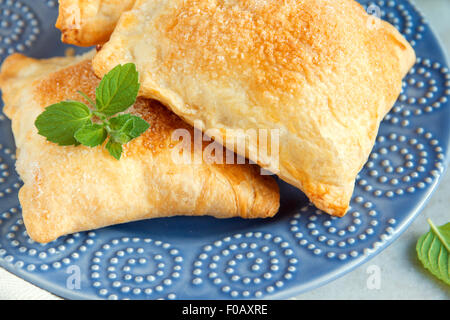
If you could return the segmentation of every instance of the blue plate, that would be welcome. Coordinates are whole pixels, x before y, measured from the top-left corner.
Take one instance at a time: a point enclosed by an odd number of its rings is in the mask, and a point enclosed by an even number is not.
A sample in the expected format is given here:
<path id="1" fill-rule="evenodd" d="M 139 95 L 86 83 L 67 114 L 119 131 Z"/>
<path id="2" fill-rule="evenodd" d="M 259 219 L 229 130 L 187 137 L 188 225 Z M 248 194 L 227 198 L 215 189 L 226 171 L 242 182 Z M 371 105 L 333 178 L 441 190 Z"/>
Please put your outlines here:
<path id="1" fill-rule="evenodd" d="M 299 190 L 281 181 L 281 210 L 273 220 L 247 220 L 239 219 L 219 220 L 209 217 L 185 217 L 163 218 L 120 225 L 66 236 L 45 245 L 35 243 L 28 237 L 23 224 L 17 193 L 22 183 L 14 170 L 15 148 L 9 120 L 0 115 L 0 266 L 44 289 L 66 298 L 96 299 L 100 298 L 119 299 L 177 299 L 286 298 L 314 288 L 340 276 L 379 253 L 400 235 L 418 214 L 435 189 L 447 163 L 450 131 L 450 76 L 442 50 L 432 31 L 419 12 L 407 0 L 363 2 L 370 10 L 381 13 L 382 17 L 396 26 L 414 46 L 418 57 L 416 64 L 404 81 L 404 89 L 395 106 L 383 121 L 377 141 L 369 160 L 358 177 L 350 211 L 344 218 L 333 218 L 313 207 Z M 53 26 L 57 16 L 57 2 L 42 0 L 0 0 L 0 59 L 14 52 L 21 52 L 39 58 L 62 55 L 69 46 L 59 43 L 59 33 Z"/>

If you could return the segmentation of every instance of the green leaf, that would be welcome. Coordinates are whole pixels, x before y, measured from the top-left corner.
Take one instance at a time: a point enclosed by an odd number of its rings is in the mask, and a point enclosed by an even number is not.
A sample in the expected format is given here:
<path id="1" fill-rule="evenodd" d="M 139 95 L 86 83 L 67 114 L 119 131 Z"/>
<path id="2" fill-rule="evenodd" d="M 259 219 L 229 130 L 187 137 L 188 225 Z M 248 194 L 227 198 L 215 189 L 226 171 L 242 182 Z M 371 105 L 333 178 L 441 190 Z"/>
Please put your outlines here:
<path id="1" fill-rule="evenodd" d="M 136 116 L 132 116 L 133 122 L 133 128 L 129 133 L 129 135 L 133 138 L 139 137 L 142 134 L 150 127 L 150 124 L 148 122 L 141 118 Z"/>
<path id="2" fill-rule="evenodd" d="M 79 90 L 77 90 L 77 93 L 81 95 L 92 107 L 95 107 L 95 103 L 93 101 L 88 95 L 83 92 Z"/>
<path id="3" fill-rule="evenodd" d="M 114 68 L 105 75 L 96 89 L 96 96 L 97 110 L 103 113 L 107 116 L 111 116 L 119 112 L 125 111 L 127 109 L 135 102 L 139 88 L 138 74 L 136 67 L 133 63 L 127 63 L 129 64 L 119 65 Z"/>
<path id="4" fill-rule="evenodd" d="M 74 136 L 77 141 L 86 146 L 93 147 L 100 145 L 104 142 L 107 136 L 107 132 L 104 126 L 99 124 L 87 124 L 75 132 Z"/>
<path id="5" fill-rule="evenodd" d="M 140 117 L 129 114 L 124 114 L 111 118 L 115 114 L 126 110 L 135 102 L 139 89 L 138 73 L 134 64 L 129 63 L 124 65 L 118 65 L 105 75 L 96 89 L 96 102 L 92 101 L 88 95 L 81 91 L 76 91 L 92 106 L 92 110 L 82 102 L 72 101 L 64 101 L 47 107 L 43 113 L 38 116 L 35 122 L 39 134 L 45 136 L 47 140 L 62 145 L 82 145 L 93 147 L 100 145 L 110 136 L 105 147 L 114 158 L 120 159 L 122 152 L 122 145 L 139 136 L 149 128 L 149 124 Z M 100 123 L 92 123 L 92 117 L 97 116 Z"/>
<path id="6" fill-rule="evenodd" d="M 128 121 L 132 118 L 132 115 L 130 114 L 122 114 L 115 117 L 109 119 L 111 129 L 116 130 L 120 130 L 125 124 Z"/>
<path id="7" fill-rule="evenodd" d="M 139 117 L 129 114 L 123 114 L 116 117 L 110 119 L 110 126 L 112 130 L 111 135 L 116 142 L 126 143 L 135 138 L 139 136 L 143 133 L 148 129 L 150 125 L 146 121 Z"/>
<path id="8" fill-rule="evenodd" d="M 79 143 L 74 137 L 75 132 L 85 125 L 91 122 L 91 118 L 92 114 L 89 108 L 83 103 L 75 101 L 64 101 L 48 106 L 44 112 L 39 115 L 35 121 L 35 125 L 37 128 L 39 134 L 47 138 L 47 140 L 64 146 L 71 145 L 78 145 Z"/>
<path id="9" fill-rule="evenodd" d="M 122 152 L 122 146 L 120 143 L 116 142 L 115 142 L 110 139 L 106 145 L 105 147 L 109 152 L 112 156 L 118 160 L 120 160 L 120 159 Z"/>
<path id="10" fill-rule="evenodd" d="M 429 232 L 421 236 L 417 242 L 416 249 L 418 257 L 426 269 L 428 269 L 433 275 L 450 285 L 450 222 L 440 227 L 435 226 L 430 219 L 427 220 L 431 228 Z"/>

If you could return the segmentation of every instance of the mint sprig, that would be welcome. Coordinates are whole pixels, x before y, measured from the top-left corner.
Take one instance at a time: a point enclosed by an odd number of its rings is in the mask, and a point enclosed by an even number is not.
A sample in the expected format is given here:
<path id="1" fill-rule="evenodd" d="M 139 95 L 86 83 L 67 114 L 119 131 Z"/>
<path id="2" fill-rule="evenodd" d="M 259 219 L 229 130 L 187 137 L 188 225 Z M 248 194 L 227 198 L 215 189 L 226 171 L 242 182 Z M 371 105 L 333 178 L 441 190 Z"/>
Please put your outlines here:
<path id="1" fill-rule="evenodd" d="M 129 63 L 124 65 L 118 65 L 105 75 L 96 89 L 96 96 L 95 103 L 85 93 L 78 91 L 90 104 L 91 108 L 81 102 L 69 100 L 60 102 L 46 107 L 44 112 L 39 115 L 35 122 L 39 134 L 45 137 L 50 141 L 62 146 L 75 145 L 81 144 L 86 146 L 93 147 L 101 145 L 107 140 L 105 147 L 113 157 L 119 160 L 123 150 L 122 145 L 141 135 L 149 128 L 149 124 L 140 117 L 130 114 L 116 114 L 127 110 L 136 100 L 139 88 L 138 73 L 134 64 Z M 94 116 L 99 120 L 93 123 Z"/>

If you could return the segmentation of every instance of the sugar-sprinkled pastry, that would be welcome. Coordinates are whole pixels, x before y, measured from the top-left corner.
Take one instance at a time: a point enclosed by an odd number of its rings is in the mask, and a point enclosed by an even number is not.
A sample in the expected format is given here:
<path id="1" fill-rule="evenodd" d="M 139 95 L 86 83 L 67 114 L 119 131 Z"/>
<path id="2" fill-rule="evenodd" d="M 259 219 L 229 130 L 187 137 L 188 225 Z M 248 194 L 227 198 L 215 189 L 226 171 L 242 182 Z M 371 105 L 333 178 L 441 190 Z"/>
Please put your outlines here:
<path id="1" fill-rule="evenodd" d="M 93 98 L 96 87 L 100 81 L 91 70 L 91 52 L 84 56 L 36 60 L 16 53 L 6 59 L 0 72 L 0 85 L 5 103 L 4 112 L 10 118 L 17 148 L 17 159 L 16 168 L 24 183 L 18 195 L 22 208 L 24 223 L 31 238 L 39 242 L 48 242 L 62 235 L 135 220 L 178 215 L 210 215 L 220 218 L 236 217 L 251 218 L 263 218 L 272 216 L 278 211 L 279 203 L 278 185 L 272 177 L 260 175 L 260 167 L 248 164 L 219 164 L 204 162 L 178 163 L 172 153 L 180 141 L 174 141 L 172 131 L 183 128 L 192 134 L 193 129 L 157 101 L 141 98 L 130 108 L 131 113 L 139 115 L 149 123 L 150 127 L 144 134 L 125 145 L 121 160 L 115 160 L 103 147 L 67 146 L 63 147 L 48 141 L 38 133 L 34 123 L 35 119 L 48 105 L 69 99 L 81 99 L 75 90 L 81 90 Z M 189 152 L 198 152 L 192 147 Z"/>
<path id="2" fill-rule="evenodd" d="M 66 43 L 82 46 L 90 46 L 100 44 L 107 41 L 122 13 L 131 8 L 136 0 L 59 0 L 59 14 L 56 22 L 56 26 L 61 32 L 61 40 Z"/>
<path id="3" fill-rule="evenodd" d="M 230 0 L 137 0 L 132 9 L 123 13 L 110 39 L 97 54 L 92 63 L 97 76 L 102 76 L 116 65 L 129 62 L 135 63 L 140 74 L 142 96 L 159 100 L 191 125 L 197 119 L 202 130 L 218 129 L 222 133 L 214 138 L 239 152 L 264 167 L 275 171 L 284 180 L 300 188 L 317 207 L 332 215 L 341 216 L 347 212 L 357 175 L 366 161 L 373 146 L 380 122 L 393 105 L 401 90 L 402 79 L 415 61 L 415 54 L 411 46 L 393 26 L 367 14 L 359 4 L 352 0 Z M 279 131 L 279 152 L 276 157 L 252 157 L 259 149 L 264 156 L 266 145 L 251 141 L 243 151 L 238 151 L 234 142 L 239 129 L 263 129 Z"/>

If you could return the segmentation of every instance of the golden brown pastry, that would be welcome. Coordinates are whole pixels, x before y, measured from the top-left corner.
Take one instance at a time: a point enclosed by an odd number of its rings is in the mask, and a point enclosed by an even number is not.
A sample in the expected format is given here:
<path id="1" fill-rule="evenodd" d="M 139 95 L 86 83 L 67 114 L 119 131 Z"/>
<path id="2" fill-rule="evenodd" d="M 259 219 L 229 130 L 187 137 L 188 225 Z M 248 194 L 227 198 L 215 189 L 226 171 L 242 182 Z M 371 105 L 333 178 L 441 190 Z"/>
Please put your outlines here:
<path id="1" fill-rule="evenodd" d="M 93 59 L 93 68 L 100 77 L 118 64 L 134 62 L 140 74 L 142 96 L 159 100 L 187 122 L 199 121 L 201 130 L 218 129 L 222 132 L 216 139 L 264 167 L 275 171 L 284 180 L 300 188 L 317 207 L 333 215 L 342 216 L 347 212 L 356 176 L 366 161 L 373 146 L 380 122 L 392 106 L 401 90 L 401 80 L 416 60 L 413 49 L 394 27 L 387 23 L 369 16 L 359 4 L 352 0 L 239 0 L 137 0 L 133 8 L 123 13 L 110 39 Z M 268 145 L 251 138 L 244 151 L 237 150 L 235 140 L 238 129 L 279 129 L 279 164 L 275 153 L 267 152 Z M 255 156 L 257 150 L 268 157 Z"/>
<path id="2" fill-rule="evenodd" d="M 136 0 L 59 0 L 59 14 L 56 23 L 56 27 L 62 32 L 61 40 L 66 43 L 82 46 L 89 46 L 103 43 L 107 41 L 123 11 L 129 10 Z"/>
<path id="3" fill-rule="evenodd" d="M 91 69 L 90 54 L 80 57 L 55 58 L 39 61 L 16 53 L 6 59 L 0 72 L 0 83 L 5 104 L 4 112 L 12 121 L 12 127 L 17 147 L 17 161 L 16 168 L 24 183 L 19 193 L 25 225 L 31 238 L 39 242 L 49 242 L 64 234 L 142 219 L 178 215 L 212 215 L 219 218 L 239 216 L 245 218 L 261 218 L 273 216 L 279 208 L 279 193 L 277 184 L 272 177 L 261 176 L 256 165 L 209 164 L 205 161 L 191 164 L 177 163 L 173 153 L 179 142 L 173 140 L 172 133 L 174 129 L 186 129 L 192 134 L 193 129 L 170 111 L 154 100 L 139 98 L 129 112 L 142 116 L 151 126 L 142 136 L 126 144 L 120 161 L 116 160 L 102 147 L 91 148 L 82 146 L 72 146 L 62 147 L 48 141 L 37 133 L 34 123 L 35 119 L 48 105 L 67 99 L 81 99 L 75 90 L 81 90 L 93 98 L 99 81 Z M 193 155 L 196 149 L 190 148 L 189 153 Z"/>

